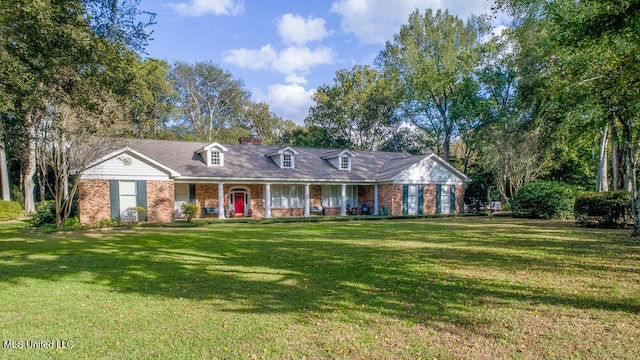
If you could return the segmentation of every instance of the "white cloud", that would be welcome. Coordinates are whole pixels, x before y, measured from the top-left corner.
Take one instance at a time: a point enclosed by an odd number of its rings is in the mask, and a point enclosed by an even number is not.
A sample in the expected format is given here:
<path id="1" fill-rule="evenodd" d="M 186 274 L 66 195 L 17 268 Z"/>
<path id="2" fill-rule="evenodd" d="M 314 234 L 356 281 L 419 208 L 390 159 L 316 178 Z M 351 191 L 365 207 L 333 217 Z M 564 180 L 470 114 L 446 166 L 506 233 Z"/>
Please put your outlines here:
<path id="1" fill-rule="evenodd" d="M 406 23 L 411 12 L 417 9 L 422 13 L 427 9 L 448 9 L 450 13 L 454 14 L 465 20 L 472 14 L 478 15 L 489 12 L 493 2 L 482 0 L 362 0 L 339 0 L 332 4 L 331 11 L 341 16 L 341 27 L 344 32 L 351 33 L 361 42 L 367 44 L 379 44 L 393 40 L 393 35 L 399 31 L 401 25 Z"/>
<path id="2" fill-rule="evenodd" d="M 278 32 L 283 41 L 288 44 L 303 45 L 309 42 L 314 41 L 321 40 L 330 34 L 325 27 L 325 20 L 321 18 L 314 18 L 310 17 L 306 19 L 302 17 L 288 13 L 283 15 L 278 22 Z"/>
<path id="3" fill-rule="evenodd" d="M 314 50 L 306 47 L 289 47 L 280 53 L 278 57 L 273 64 L 273 68 L 278 71 L 285 74 L 294 74 L 305 73 L 311 68 L 320 65 L 330 64 L 336 56 L 332 48 L 326 47 L 320 47 Z"/>
<path id="4" fill-rule="evenodd" d="M 276 84 L 268 86 L 268 92 L 266 95 L 254 88 L 253 93 L 255 100 L 269 104 L 271 110 L 285 119 L 292 120 L 301 125 L 308 114 L 308 110 L 313 104 L 313 95 L 316 90 L 306 90 L 301 86 L 297 84 Z"/>
<path id="5" fill-rule="evenodd" d="M 186 16 L 201 16 L 206 14 L 223 15 L 236 15 L 242 13 L 244 9 L 244 5 L 242 0 L 191 0 L 187 3 L 183 2 L 168 3 L 167 6 L 171 7 L 179 13 Z"/>
<path id="6" fill-rule="evenodd" d="M 257 50 L 245 49 L 243 48 L 230 50 L 224 57 L 223 61 L 243 67 L 249 68 L 254 70 L 268 68 L 276 60 L 278 55 L 274 49 L 268 44 Z"/>
<path id="7" fill-rule="evenodd" d="M 271 68 L 283 74 L 287 75 L 287 81 L 293 83 L 306 83 L 306 79 L 301 75 L 308 73 L 311 68 L 332 63 L 335 57 L 333 49 L 326 47 L 320 47 L 314 50 L 307 47 L 289 47 L 277 54 L 270 45 L 266 45 L 258 50 L 244 49 L 244 48 L 229 50 L 222 61 L 229 63 L 245 68 L 249 68 L 255 70 Z"/>
<path id="8" fill-rule="evenodd" d="M 287 83 L 300 84 L 305 84 L 307 83 L 307 79 L 303 76 L 294 74 L 293 74 L 286 76 L 285 82 L 286 81 Z"/>

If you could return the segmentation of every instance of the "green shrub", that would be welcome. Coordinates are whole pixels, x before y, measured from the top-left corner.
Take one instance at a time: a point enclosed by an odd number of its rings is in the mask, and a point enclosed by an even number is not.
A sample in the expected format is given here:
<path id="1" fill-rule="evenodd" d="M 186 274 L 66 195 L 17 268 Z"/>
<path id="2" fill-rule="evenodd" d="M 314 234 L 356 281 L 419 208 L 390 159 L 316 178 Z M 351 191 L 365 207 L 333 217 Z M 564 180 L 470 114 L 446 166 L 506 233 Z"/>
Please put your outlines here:
<path id="1" fill-rule="evenodd" d="M 146 216 L 147 212 L 144 207 L 137 206 L 135 207 L 131 207 L 126 209 L 123 214 L 121 221 L 124 223 L 133 223 L 141 221 L 146 221 Z"/>
<path id="2" fill-rule="evenodd" d="M 39 202 L 36 206 L 36 211 L 32 218 L 34 226 L 38 227 L 45 224 L 55 224 L 56 215 L 55 212 L 55 200 L 46 200 Z"/>
<path id="3" fill-rule="evenodd" d="M 74 230 L 78 230 L 83 228 L 78 217 L 76 216 L 72 217 L 66 218 L 63 224 L 63 230 L 69 231 Z"/>
<path id="4" fill-rule="evenodd" d="M 19 202 L 11 201 L 6 201 L 0 200 L 0 220 L 10 220 L 15 219 L 21 216 L 22 212 L 22 208 Z"/>
<path id="5" fill-rule="evenodd" d="M 612 191 L 596 193 L 594 192 L 585 193 L 580 195 L 576 198 L 574 207 L 576 222 L 583 226 L 592 226 L 608 228 L 614 228 L 623 227 L 628 224 L 633 222 L 631 193 L 627 191 Z"/>
<path id="6" fill-rule="evenodd" d="M 101 219 L 95 226 L 98 228 L 108 228 L 119 227 L 122 225 L 119 218 L 115 218 L 117 219 Z"/>
<path id="7" fill-rule="evenodd" d="M 539 219 L 570 219 L 574 217 L 574 206 L 576 195 L 576 190 L 571 186 L 565 183 L 558 182 L 536 181 L 528 184 L 519 189 L 510 200 L 512 211 L 514 216 L 519 217 Z"/>
<path id="8" fill-rule="evenodd" d="M 185 203 L 181 205 L 182 211 L 185 216 L 187 220 L 187 222 L 191 222 L 192 218 L 196 217 L 197 216 L 199 212 L 199 208 L 197 205 L 193 204 L 187 204 Z"/>
<path id="9" fill-rule="evenodd" d="M 484 179 L 478 177 L 474 177 L 465 190 L 464 197 L 464 201 L 467 205 L 472 211 L 477 212 L 481 209 L 486 207 L 489 203 L 489 189 L 488 185 Z"/>

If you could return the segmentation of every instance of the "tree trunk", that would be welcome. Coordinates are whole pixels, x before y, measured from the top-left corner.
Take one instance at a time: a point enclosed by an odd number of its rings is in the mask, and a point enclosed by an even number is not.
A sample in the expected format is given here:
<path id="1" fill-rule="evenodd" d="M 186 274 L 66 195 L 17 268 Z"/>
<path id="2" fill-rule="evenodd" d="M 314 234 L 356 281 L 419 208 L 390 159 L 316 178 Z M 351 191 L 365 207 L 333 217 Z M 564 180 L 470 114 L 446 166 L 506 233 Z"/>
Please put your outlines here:
<path id="1" fill-rule="evenodd" d="M 608 124 L 606 124 L 604 128 L 603 133 L 600 140 L 600 148 L 599 155 L 598 170 L 596 184 L 596 192 L 605 192 L 609 190 L 608 183 L 608 164 L 607 160 L 608 158 L 607 154 L 608 140 Z"/>
<path id="2" fill-rule="evenodd" d="M 36 130 L 35 126 L 32 122 L 32 116 L 27 114 L 27 122 L 29 138 L 28 141 L 27 166 L 25 171 L 24 184 L 24 209 L 27 214 L 35 212 L 35 205 L 34 194 L 35 184 L 33 179 L 37 169 L 36 158 Z"/>
<path id="3" fill-rule="evenodd" d="M 618 176 L 619 172 L 618 159 L 618 148 L 616 144 L 612 142 L 611 149 L 611 162 L 612 184 L 612 190 L 615 190 L 614 191 L 619 189 L 619 180 Z"/>
<path id="4" fill-rule="evenodd" d="M 8 176 L 8 167 L 7 163 L 4 142 L 4 138 L 3 125 L 4 124 L 0 123 L 0 182 L 2 189 L 2 200 L 10 201 L 10 188 Z"/>
<path id="5" fill-rule="evenodd" d="M 449 162 L 450 152 L 450 147 L 451 135 L 449 134 L 445 134 L 443 145 L 443 159 L 447 162 Z"/>

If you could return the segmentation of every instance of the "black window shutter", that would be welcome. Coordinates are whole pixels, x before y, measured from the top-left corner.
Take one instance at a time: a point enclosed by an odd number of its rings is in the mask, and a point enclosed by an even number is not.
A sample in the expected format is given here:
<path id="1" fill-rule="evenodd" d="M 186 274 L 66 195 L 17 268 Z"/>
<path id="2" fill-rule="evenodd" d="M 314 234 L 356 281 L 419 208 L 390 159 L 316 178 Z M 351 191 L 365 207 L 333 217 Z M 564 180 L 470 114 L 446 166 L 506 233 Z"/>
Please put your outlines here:
<path id="1" fill-rule="evenodd" d="M 418 186 L 418 214 L 424 214 L 424 184 L 423 186 L 422 184 Z"/>
<path id="2" fill-rule="evenodd" d="M 406 185 L 403 185 L 403 203 L 402 207 L 403 215 L 407 215 L 408 213 L 408 185 L 404 184 Z"/>
<path id="3" fill-rule="evenodd" d="M 189 203 L 192 204 L 196 204 L 196 185 L 194 184 L 189 184 Z"/>
<path id="4" fill-rule="evenodd" d="M 110 199 L 111 219 L 115 219 L 120 217 L 119 190 L 119 180 L 109 180 L 110 194 Z"/>
<path id="5" fill-rule="evenodd" d="M 147 200 L 146 181 L 144 180 L 138 180 L 140 181 L 136 181 L 136 205 L 143 208 L 147 211 Z M 143 221 L 147 221 L 147 216 L 146 213 L 143 219 L 138 219 Z"/>
<path id="6" fill-rule="evenodd" d="M 442 212 L 442 208 L 441 204 L 442 200 L 442 185 L 438 184 L 436 187 L 436 212 L 437 214 L 441 214 Z"/>

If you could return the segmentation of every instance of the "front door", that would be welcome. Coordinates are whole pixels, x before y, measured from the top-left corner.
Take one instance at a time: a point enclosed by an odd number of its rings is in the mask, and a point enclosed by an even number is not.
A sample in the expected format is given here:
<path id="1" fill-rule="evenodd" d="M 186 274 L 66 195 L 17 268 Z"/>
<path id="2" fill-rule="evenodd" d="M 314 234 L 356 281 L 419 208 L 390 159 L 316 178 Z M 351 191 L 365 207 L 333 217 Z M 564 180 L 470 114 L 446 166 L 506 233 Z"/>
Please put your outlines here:
<path id="1" fill-rule="evenodd" d="M 235 194 L 234 192 L 234 212 L 237 214 L 243 214 L 244 216 L 245 202 L 245 194 L 240 192 L 236 192 Z"/>

